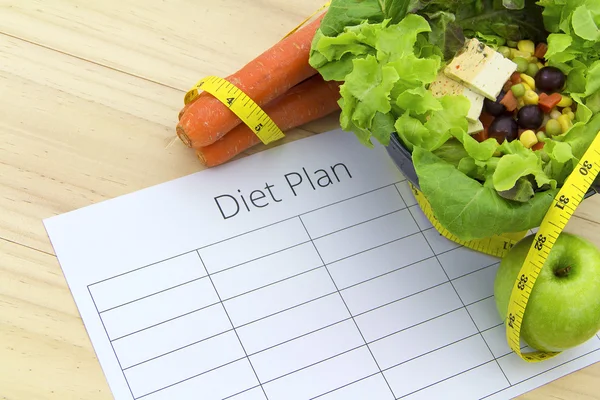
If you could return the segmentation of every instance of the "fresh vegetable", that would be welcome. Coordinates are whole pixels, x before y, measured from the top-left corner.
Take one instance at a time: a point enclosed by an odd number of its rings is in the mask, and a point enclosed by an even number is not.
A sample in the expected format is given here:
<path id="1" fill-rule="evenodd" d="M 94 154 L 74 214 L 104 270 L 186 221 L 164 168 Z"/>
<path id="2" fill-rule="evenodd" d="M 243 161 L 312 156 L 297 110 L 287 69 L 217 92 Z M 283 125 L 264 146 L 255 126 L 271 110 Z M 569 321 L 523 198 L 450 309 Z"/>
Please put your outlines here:
<path id="1" fill-rule="evenodd" d="M 335 82 L 325 82 L 320 75 L 316 75 L 295 86 L 277 99 L 266 105 L 263 109 L 280 129 L 286 131 L 330 114 L 339 109 L 338 103 L 339 97 L 339 84 Z M 252 147 L 261 143 L 256 134 L 244 124 L 240 124 L 217 141 L 205 147 L 197 149 L 197 156 L 205 166 L 212 167 L 222 164 Z"/>
<path id="2" fill-rule="evenodd" d="M 292 87 L 317 73 L 308 63 L 311 42 L 324 17 L 322 13 L 319 17 L 279 42 L 236 72 L 225 79 L 233 84 L 256 102 L 261 107 L 288 91 Z M 203 92 L 186 111 L 182 116 L 176 128 L 177 133 L 180 138 L 187 146 L 195 148 L 206 146 L 220 139 L 229 131 L 242 122 L 228 107 L 207 92 Z"/>
<path id="3" fill-rule="evenodd" d="M 600 3 L 596 0 L 542 0 L 536 1 L 458 0 L 333 0 L 320 29 L 314 34 L 309 63 L 327 80 L 340 81 L 340 122 L 343 129 L 353 132 L 364 145 L 373 146 L 372 139 L 386 146 L 395 134 L 411 153 L 420 188 L 431 204 L 435 216 L 448 231 L 465 240 L 538 227 L 554 196 L 600 129 Z M 473 116 L 478 114 L 483 130 L 472 131 Z"/>

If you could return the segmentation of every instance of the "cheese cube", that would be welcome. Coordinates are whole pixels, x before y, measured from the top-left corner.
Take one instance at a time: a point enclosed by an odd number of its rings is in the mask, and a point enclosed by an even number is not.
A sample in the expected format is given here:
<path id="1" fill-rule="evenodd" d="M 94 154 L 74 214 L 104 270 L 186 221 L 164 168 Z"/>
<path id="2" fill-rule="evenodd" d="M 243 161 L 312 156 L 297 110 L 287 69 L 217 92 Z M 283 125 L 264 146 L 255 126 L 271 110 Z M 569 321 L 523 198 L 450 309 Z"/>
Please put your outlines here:
<path id="1" fill-rule="evenodd" d="M 449 78 L 443 73 L 439 73 L 435 81 L 432 82 L 429 89 L 435 97 L 442 97 L 445 95 L 463 95 L 470 101 L 471 107 L 468 113 L 467 118 L 469 121 L 474 123 L 478 121 L 483 108 L 484 98 L 482 95 L 478 94 L 456 81 Z"/>
<path id="2" fill-rule="evenodd" d="M 500 93 L 504 84 L 517 69 L 517 64 L 474 38 L 467 41 L 463 50 L 445 67 L 444 72 L 449 77 L 462 83 L 474 91 L 494 101 Z"/>
<path id="3" fill-rule="evenodd" d="M 475 122 L 469 122 L 468 127 L 468 131 L 466 132 L 470 135 L 481 132 L 484 130 L 483 123 L 479 120 Z"/>

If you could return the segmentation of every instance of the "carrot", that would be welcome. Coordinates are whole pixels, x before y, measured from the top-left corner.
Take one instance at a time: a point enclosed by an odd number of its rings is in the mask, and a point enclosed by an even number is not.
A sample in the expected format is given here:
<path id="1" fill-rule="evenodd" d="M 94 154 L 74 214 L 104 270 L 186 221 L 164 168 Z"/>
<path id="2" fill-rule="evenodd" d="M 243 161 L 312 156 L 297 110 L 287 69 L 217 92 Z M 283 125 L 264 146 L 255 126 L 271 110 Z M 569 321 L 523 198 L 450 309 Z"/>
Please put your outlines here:
<path id="1" fill-rule="evenodd" d="M 508 90 L 502 100 L 499 102 L 504 105 L 509 112 L 513 112 L 517 107 L 518 106 L 518 102 L 512 91 L 513 90 Z"/>
<path id="2" fill-rule="evenodd" d="M 538 105 L 542 111 L 546 113 L 550 113 L 554 108 L 554 107 L 558 105 L 562 99 L 562 95 L 558 93 L 554 93 L 550 95 L 544 93 L 540 93 L 539 98 Z"/>
<path id="3" fill-rule="evenodd" d="M 315 76 L 297 85 L 281 96 L 264 107 L 264 110 L 281 130 L 286 131 L 325 116 L 339 109 L 338 101 L 340 97 L 339 90 L 339 83 L 331 81 L 327 82 L 319 75 Z M 240 124 L 217 141 L 205 147 L 197 149 L 196 153 L 201 162 L 208 167 L 212 167 L 225 163 L 249 148 L 262 143 L 253 131 L 244 124 Z"/>
<path id="4" fill-rule="evenodd" d="M 185 105 L 184 106 L 180 111 L 178 115 L 178 119 L 181 120 L 181 119 L 185 113 L 191 106 L 196 100 L 193 101 Z"/>
<path id="5" fill-rule="evenodd" d="M 548 49 L 548 45 L 545 43 L 541 42 L 539 43 L 538 43 L 535 49 L 534 56 L 538 58 L 539 59 L 543 59 L 545 56 Z"/>
<path id="6" fill-rule="evenodd" d="M 309 54 L 313 38 L 325 14 L 323 13 L 315 20 L 283 39 L 239 70 L 225 79 L 240 89 L 261 107 L 285 93 L 292 87 L 317 73 L 309 64 Z M 202 92 L 195 102 L 188 108 L 177 125 L 176 130 L 179 137 L 188 147 L 199 148 L 215 142 L 242 122 L 229 108 L 207 92 Z"/>

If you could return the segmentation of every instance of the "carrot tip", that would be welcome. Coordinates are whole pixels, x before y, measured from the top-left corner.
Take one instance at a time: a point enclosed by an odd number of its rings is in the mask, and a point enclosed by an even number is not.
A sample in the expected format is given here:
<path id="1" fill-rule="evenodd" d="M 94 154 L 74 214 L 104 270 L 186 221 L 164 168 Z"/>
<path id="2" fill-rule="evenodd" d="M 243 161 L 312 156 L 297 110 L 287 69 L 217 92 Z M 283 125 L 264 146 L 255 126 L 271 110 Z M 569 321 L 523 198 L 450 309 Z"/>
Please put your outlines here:
<path id="1" fill-rule="evenodd" d="M 178 116 L 178 120 L 182 120 L 181 119 L 184 114 L 186 110 L 186 108 L 182 108 L 179 113 Z"/>
<path id="2" fill-rule="evenodd" d="M 181 141 L 188 147 L 192 148 L 192 144 L 191 141 L 185 132 L 183 128 L 181 125 L 177 125 L 176 130 L 176 132 Z"/>

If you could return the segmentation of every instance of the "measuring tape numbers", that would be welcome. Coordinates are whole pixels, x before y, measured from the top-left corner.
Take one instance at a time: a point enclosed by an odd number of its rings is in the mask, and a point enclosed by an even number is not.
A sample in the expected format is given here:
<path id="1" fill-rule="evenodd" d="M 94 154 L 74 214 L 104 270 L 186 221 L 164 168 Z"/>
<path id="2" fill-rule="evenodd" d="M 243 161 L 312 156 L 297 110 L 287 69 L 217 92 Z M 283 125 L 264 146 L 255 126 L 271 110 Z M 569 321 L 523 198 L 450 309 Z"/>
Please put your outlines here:
<path id="1" fill-rule="evenodd" d="M 274 122 L 260 106 L 241 90 L 231 83 L 224 79 L 216 76 L 208 76 L 197 83 L 186 94 L 184 98 L 184 104 L 186 105 L 198 98 L 200 89 L 212 95 L 232 110 L 260 139 L 265 145 L 284 137 L 284 133 Z"/>
<path id="2" fill-rule="evenodd" d="M 536 281 L 557 239 L 594 182 L 600 171 L 600 133 L 599 133 L 555 197 L 538 230 L 535 234 L 533 242 L 527 256 L 515 282 L 512 290 L 505 322 L 507 339 L 509 346 L 519 357 L 528 362 L 538 362 L 557 356 L 560 352 L 552 352 L 534 351 L 525 353 L 521 351 L 520 335 L 522 322 L 526 307 Z M 424 195 L 415 186 L 411 184 L 413 192 L 418 203 L 426 216 L 439 233 L 449 239 L 468 248 L 484 253 L 503 258 L 515 244 L 526 236 L 527 232 L 505 234 L 479 240 L 465 241 L 458 238 L 446 230 L 435 217 L 430 205 Z"/>
<path id="3" fill-rule="evenodd" d="M 553 246 L 596 178 L 600 170 L 600 134 L 595 139 L 555 197 L 536 234 L 527 256 L 514 284 L 509 302 L 506 324 L 506 330 L 508 342 L 512 350 L 525 360 L 531 362 L 538 362 L 554 357 L 560 353 L 537 351 L 522 353 L 520 345 L 520 331 L 526 306 L 537 278 Z"/>

